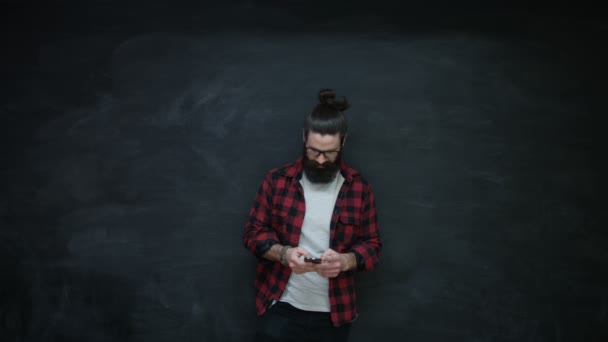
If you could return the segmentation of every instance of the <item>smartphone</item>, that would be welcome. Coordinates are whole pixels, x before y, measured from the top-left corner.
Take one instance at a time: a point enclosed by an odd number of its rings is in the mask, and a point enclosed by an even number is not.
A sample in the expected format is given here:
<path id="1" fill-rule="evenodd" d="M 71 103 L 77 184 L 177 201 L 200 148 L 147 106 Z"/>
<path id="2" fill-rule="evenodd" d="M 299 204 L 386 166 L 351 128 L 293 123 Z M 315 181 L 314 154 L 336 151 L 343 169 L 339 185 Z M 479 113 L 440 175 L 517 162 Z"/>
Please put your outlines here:
<path id="1" fill-rule="evenodd" d="M 304 260 L 305 262 L 309 262 L 317 264 L 320 264 L 321 262 L 321 258 L 307 257 L 305 257 Z"/>

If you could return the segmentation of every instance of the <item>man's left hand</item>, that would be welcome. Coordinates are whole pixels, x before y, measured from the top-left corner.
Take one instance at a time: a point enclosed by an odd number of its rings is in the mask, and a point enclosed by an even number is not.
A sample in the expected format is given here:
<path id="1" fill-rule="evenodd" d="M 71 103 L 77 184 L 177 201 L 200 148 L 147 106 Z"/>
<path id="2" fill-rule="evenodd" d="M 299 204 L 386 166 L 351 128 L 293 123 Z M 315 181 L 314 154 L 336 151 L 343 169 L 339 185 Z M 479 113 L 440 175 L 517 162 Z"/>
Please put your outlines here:
<path id="1" fill-rule="evenodd" d="M 321 255 L 321 264 L 315 265 L 315 269 L 317 273 L 323 277 L 329 278 L 333 278 L 337 276 L 342 270 L 346 270 L 348 266 L 348 262 L 347 258 L 350 256 L 347 254 L 340 254 L 330 248 Z"/>

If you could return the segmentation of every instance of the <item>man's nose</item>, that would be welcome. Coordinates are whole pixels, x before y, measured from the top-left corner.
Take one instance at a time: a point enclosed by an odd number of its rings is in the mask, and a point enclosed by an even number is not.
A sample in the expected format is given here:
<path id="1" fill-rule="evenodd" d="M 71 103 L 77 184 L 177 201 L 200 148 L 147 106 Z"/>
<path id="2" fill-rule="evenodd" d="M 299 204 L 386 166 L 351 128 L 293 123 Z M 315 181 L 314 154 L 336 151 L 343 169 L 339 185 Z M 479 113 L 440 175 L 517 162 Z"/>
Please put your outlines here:
<path id="1" fill-rule="evenodd" d="M 317 155 L 316 161 L 321 164 L 323 164 L 326 160 L 327 162 L 327 159 L 323 153 L 320 153 L 318 157 Z"/>

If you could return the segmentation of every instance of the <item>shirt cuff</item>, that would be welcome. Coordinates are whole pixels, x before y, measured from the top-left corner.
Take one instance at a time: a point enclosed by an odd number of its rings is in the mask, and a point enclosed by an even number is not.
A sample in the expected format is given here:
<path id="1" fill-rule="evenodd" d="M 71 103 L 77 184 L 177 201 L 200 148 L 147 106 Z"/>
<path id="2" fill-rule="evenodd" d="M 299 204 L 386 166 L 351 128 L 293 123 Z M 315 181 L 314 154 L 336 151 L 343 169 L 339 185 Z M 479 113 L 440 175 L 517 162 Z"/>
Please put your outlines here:
<path id="1" fill-rule="evenodd" d="M 262 255 L 272 247 L 273 245 L 278 244 L 278 241 L 270 239 L 266 240 L 264 240 L 257 243 L 256 254 L 257 258 L 262 258 Z"/>
<path id="2" fill-rule="evenodd" d="M 365 266 L 365 262 L 363 257 L 356 251 L 354 250 L 349 251 L 351 252 L 355 255 L 356 263 L 356 269 L 357 271 L 361 271 L 364 270 Z"/>

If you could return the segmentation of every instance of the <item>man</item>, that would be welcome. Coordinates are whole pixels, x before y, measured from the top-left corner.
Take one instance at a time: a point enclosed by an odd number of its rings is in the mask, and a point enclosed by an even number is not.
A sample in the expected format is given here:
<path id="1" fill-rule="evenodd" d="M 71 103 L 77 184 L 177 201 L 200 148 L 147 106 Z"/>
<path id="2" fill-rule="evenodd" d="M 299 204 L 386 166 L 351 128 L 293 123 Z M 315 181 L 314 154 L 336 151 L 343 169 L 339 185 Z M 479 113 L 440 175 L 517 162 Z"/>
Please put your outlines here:
<path id="1" fill-rule="evenodd" d="M 261 315 L 256 334 L 256 341 L 347 341 L 351 324 L 357 316 L 354 282 L 354 271 L 369 271 L 377 264 L 382 246 L 378 228 L 374 197 L 370 186 L 357 171 L 347 166 L 341 158 L 347 135 L 347 124 L 343 111 L 350 106 L 344 97 L 337 101 L 334 90 L 324 88 L 319 94 L 320 102 L 306 118 L 303 133 L 303 156 L 293 163 L 270 171 L 265 178 L 258 192 L 243 233 L 243 243 L 258 259 L 255 283 L 257 314 Z M 306 260 L 315 257 L 319 260 Z"/>

